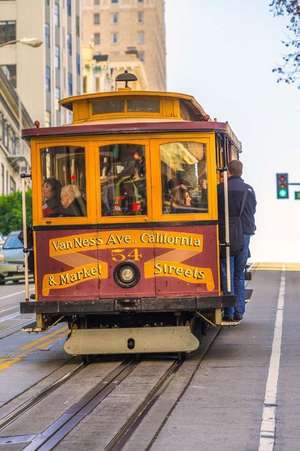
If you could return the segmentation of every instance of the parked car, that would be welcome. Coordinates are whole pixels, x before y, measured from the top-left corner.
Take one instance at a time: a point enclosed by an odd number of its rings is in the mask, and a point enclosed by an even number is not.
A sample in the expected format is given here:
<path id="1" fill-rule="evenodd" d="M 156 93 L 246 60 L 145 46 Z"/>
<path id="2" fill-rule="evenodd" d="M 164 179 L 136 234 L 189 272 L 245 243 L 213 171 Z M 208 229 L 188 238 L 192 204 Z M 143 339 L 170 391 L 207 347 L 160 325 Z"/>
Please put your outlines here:
<path id="1" fill-rule="evenodd" d="M 6 238 L 0 231 L 0 250 L 1 250 L 3 245 L 5 241 L 5 237 Z"/>
<path id="2" fill-rule="evenodd" d="M 0 285 L 3 285 L 7 280 L 17 281 L 24 278 L 24 261 L 23 244 L 19 238 L 20 231 L 14 231 L 9 233 L 6 239 L 0 252 Z"/>

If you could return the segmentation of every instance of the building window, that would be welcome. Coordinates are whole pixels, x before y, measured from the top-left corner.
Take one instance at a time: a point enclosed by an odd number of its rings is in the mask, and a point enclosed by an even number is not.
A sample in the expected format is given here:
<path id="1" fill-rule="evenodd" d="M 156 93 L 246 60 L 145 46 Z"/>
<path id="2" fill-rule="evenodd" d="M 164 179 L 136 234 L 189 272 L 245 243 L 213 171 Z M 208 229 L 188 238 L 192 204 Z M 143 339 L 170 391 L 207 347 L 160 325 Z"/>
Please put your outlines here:
<path id="1" fill-rule="evenodd" d="M 94 33 L 94 44 L 96 45 L 100 45 L 101 41 L 100 33 Z"/>
<path id="2" fill-rule="evenodd" d="M 59 4 L 57 3 L 55 3 L 54 8 L 54 23 L 56 27 L 59 27 L 60 25 L 60 17 Z"/>
<path id="3" fill-rule="evenodd" d="M 100 15 L 99 13 L 95 13 L 94 16 L 94 25 L 99 25 L 100 23 Z"/>
<path id="4" fill-rule="evenodd" d="M 51 126 L 51 113 L 48 111 L 46 111 L 45 116 L 45 126 L 47 127 Z"/>
<path id="5" fill-rule="evenodd" d="M 80 54 L 77 54 L 76 57 L 76 61 L 77 75 L 79 75 L 80 77 L 81 71 L 81 63 Z"/>
<path id="6" fill-rule="evenodd" d="M 1 194 L 4 195 L 5 193 L 5 169 L 3 164 L 1 164 L 1 183 L 2 181 L 1 186 L 2 184 L 1 188 L 2 192 Z"/>
<path id="7" fill-rule="evenodd" d="M 111 0 L 111 3 L 114 4 L 118 4 L 119 2 L 119 0 Z"/>
<path id="8" fill-rule="evenodd" d="M 144 23 L 144 12 L 142 11 L 138 11 L 138 23 Z"/>
<path id="9" fill-rule="evenodd" d="M 45 23 L 44 30 L 45 37 L 45 41 L 46 47 L 50 48 L 50 28 L 48 23 Z"/>
<path id="10" fill-rule="evenodd" d="M 3 44 L 7 42 L 16 40 L 16 21 L 0 21 L 0 44 Z"/>
<path id="11" fill-rule="evenodd" d="M 60 69 L 60 48 L 61 47 L 57 46 L 55 48 L 55 67 L 56 69 Z"/>
<path id="12" fill-rule="evenodd" d="M 10 177 L 10 192 L 16 192 L 16 183 L 12 177 Z"/>
<path id="13" fill-rule="evenodd" d="M 100 5 L 100 0 L 94 0 L 94 5 L 97 5 L 95 6 Z"/>
<path id="14" fill-rule="evenodd" d="M 119 13 L 115 12 L 117 13 L 112 13 L 111 18 L 112 24 L 117 24 L 119 21 Z"/>
<path id="15" fill-rule="evenodd" d="M 68 95 L 72 95 L 73 93 L 73 82 L 72 73 L 68 72 Z"/>
<path id="16" fill-rule="evenodd" d="M 78 16 L 76 16 L 76 35 L 79 36 L 80 36 L 80 17 Z"/>
<path id="17" fill-rule="evenodd" d="M 56 87 L 55 90 L 55 109 L 58 110 L 59 110 L 60 107 L 59 102 L 59 101 L 61 97 L 61 91 L 59 87 Z"/>
<path id="18" fill-rule="evenodd" d="M 138 0 L 138 3 L 144 3 L 144 0 Z"/>
<path id="19" fill-rule="evenodd" d="M 46 65 L 46 76 L 45 74 L 46 81 L 45 79 L 46 83 L 46 90 L 49 92 L 51 92 L 51 73 L 50 66 L 48 65 Z"/>
<path id="20" fill-rule="evenodd" d="M 84 76 L 83 79 L 83 93 L 86 93 L 87 91 L 87 76 Z"/>
<path id="21" fill-rule="evenodd" d="M 16 88 L 16 84 L 17 80 L 16 71 L 17 70 L 16 65 L 2 65 L 0 66 L 4 73 L 6 77 L 15 88 Z"/>
<path id="22" fill-rule="evenodd" d="M 72 14 L 72 0 L 67 0 L 67 12 L 68 16 L 71 16 Z"/>
<path id="23" fill-rule="evenodd" d="M 72 53 L 72 37 L 71 33 L 68 33 L 67 36 L 67 47 L 68 53 L 71 57 Z"/>
<path id="24" fill-rule="evenodd" d="M 139 31 L 137 34 L 137 43 L 141 45 L 144 44 L 145 40 L 144 33 L 144 31 Z"/>
<path id="25" fill-rule="evenodd" d="M 57 101 L 59 101 L 61 96 L 60 92 L 60 88 L 58 87 L 56 87 L 55 90 L 55 97 Z"/>
<path id="26" fill-rule="evenodd" d="M 144 62 L 145 60 L 145 53 L 144 51 L 140 51 L 138 52 L 138 56 L 140 60 L 140 61 Z"/>
<path id="27" fill-rule="evenodd" d="M 113 32 L 111 36 L 112 44 L 117 44 L 119 41 L 119 34 L 117 32 Z"/>

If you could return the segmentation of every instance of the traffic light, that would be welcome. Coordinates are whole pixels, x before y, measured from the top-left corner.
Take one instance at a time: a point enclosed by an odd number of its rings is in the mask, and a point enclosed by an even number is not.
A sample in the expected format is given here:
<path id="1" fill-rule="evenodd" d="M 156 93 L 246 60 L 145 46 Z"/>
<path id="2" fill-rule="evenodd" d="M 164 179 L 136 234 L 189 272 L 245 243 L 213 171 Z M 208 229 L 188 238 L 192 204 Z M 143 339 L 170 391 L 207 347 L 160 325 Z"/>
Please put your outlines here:
<path id="1" fill-rule="evenodd" d="M 276 174 L 277 190 L 277 198 L 280 199 L 288 199 L 289 197 L 289 193 L 288 174 L 286 173 L 278 173 Z"/>

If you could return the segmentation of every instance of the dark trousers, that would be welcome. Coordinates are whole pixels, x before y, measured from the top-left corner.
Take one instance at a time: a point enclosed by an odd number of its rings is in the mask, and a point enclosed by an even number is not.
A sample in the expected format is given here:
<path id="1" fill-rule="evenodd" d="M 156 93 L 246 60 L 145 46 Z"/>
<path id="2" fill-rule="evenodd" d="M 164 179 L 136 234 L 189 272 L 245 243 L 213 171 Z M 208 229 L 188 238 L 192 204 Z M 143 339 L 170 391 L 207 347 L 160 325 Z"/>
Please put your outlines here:
<path id="1" fill-rule="evenodd" d="M 244 234 L 244 245 L 242 251 L 236 256 L 231 256 L 230 259 L 231 281 L 232 283 L 232 292 L 237 298 L 237 302 L 235 307 L 230 307 L 225 309 L 225 315 L 232 317 L 235 313 L 243 316 L 245 312 L 245 270 L 248 257 L 249 253 L 249 247 L 250 239 L 251 235 Z M 226 270 L 226 259 L 221 259 L 221 281 L 222 289 L 224 293 L 228 293 L 227 287 Z"/>

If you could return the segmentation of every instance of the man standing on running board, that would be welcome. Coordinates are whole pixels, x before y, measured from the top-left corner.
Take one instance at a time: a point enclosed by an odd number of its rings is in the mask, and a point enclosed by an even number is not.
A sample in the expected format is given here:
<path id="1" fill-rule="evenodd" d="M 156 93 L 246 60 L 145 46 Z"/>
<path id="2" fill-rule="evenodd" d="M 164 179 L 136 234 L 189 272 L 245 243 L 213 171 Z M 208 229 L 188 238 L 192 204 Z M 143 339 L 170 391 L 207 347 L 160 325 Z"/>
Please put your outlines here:
<path id="1" fill-rule="evenodd" d="M 251 236 L 254 234 L 256 229 L 254 217 L 257 203 L 255 193 L 252 187 L 244 182 L 242 178 L 243 168 L 242 162 L 238 160 L 232 160 L 228 165 L 228 177 L 229 217 L 241 217 L 241 221 L 243 233 L 243 246 L 240 252 L 236 255 L 232 255 L 230 260 L 231 268 L 231 275 L 233 283 L 233 292 L 238 300 L 235 306 L 225 309 L 224 321 L 238 321 L 242 320 L 245 310 L 245 270 L 247 261 L 249 254 L 249 245 Z M 218 204 L 219 218 L 224 218 L 224 184 L 218 185 Z M 223 288 L 227 286 L 226 277 L 226 262 L 225 258 L 221 258 L 221 278 L 223 290 L 228 291 Z"/>

